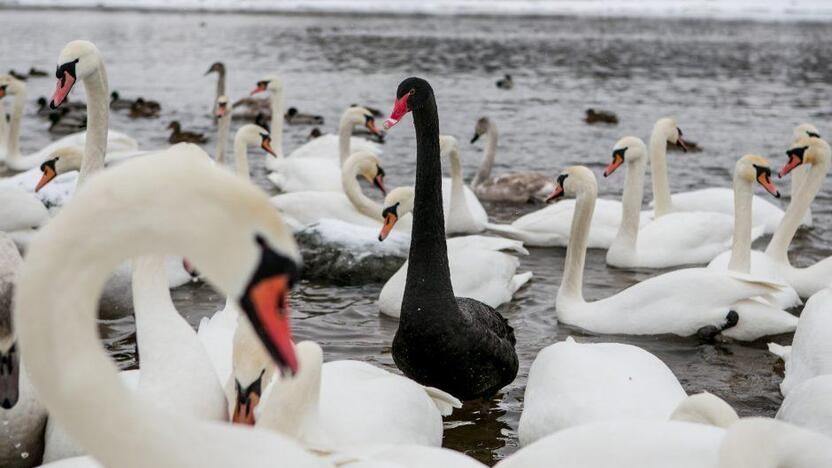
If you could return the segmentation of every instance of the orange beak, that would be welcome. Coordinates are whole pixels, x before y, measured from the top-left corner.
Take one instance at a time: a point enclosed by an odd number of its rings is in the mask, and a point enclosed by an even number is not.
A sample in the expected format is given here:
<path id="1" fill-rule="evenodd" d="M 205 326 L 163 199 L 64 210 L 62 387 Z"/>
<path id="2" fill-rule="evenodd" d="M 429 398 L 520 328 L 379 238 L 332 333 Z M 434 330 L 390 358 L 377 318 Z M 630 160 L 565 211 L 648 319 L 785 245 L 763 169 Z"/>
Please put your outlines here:
<path id="1" fill-rule="evenodd" d="M 50 108 L 55 109 L 63 103 L 71 90 L 75 82 L 75 78 L 68 71 L 64 71 L 64 76 L 57 82 L 55 91 L 50 102 Z"/>
<path id="2" fill-rule="evenodd" d="M 682 135 L 680 135 L 677 140 L 677 143 L 680 147 L 685 153 L 688 152 L 688 148 L 685 142 L 681 136 Z"/>
<path id="3" fill-rule="evenodd" d="M 375 123 L 374 119 L 368 119 L 365 125 L 368 130 L 372 133 L 378 136 L 382 136 L 381 132 L 379 131 L 375 125 Z"/>
<path id="4" fill-rule="evenodd" d="M 293 375 L 298 369 L 298 363 L 292 339 L 289 317 L 290 313 L 289 307 L 290 277 L 288 272 L 262 279 L 248 290 L 249 299 L 253 307 L 253 321 L 261 326 L 254 326 L 258 333 L 270 346 L 267 346 L 275 361 L 281 369 L 288 369 Z"/>
<path id="5" fill-rule="evenodd" d="M 0 86 L 0 98 L 2 98 L 6 96 L 6 86 L 2 86 L 1 88 Z"/>
<path id="6" fill-rule="evenodd" d="M 384 128 L 388 130 L 398 123 L 401 119 L 408 111 L 408 104 L 407 104 L 410 94 L 409 93 L 402 95 L 402 97 L 395 101 L 393 109 L 389 118 L 383 124 Z"/>
<path id="7" fill-rule="evenodd" d="M 610 175 L 619 167 L 624 163 L 624 158 L 618 153 L 613 153 L 613 159 L 610 163 L 606 168 L 603 174 L 606 178 Z"/>
<path id="8" fill-rule="evenodd" d="M 395 225 L 398 219 L 396 215 L 392 213 L 388 213 L 385 218 L 384 224 L 382 228 L 378 237 L 379 241 L 384 241 L 388 236 L 391 231 Z"/>
<path id="9" fill-rule="evenodd" d="M 803 162 L 802 158 L 798 154 L 794 153 L 788 153 L 789 160 L 786 164 L 780 171 L 777 176 L 782 177 L 790 173 L 794 169 L 802 164 Z"/>
<path id="10" fill-rule="evenodd" d="M 276 157 L 276 155 L 273 150 L 271 144 L 271 139 L 269 138 L 264 138 L 261 144 L 261 148 L 269 154 Z"/>
<path id="11" fill-rule="evenodd" d="M 258 83 L 255 89 L 250 92 L 251 97 L 252 96 L 261 92 L 265 92 L 267 88 L 267 84 L 262 83 Z"/>
<path id="12" fill-rule="evenodd" d="M 46 165 L 43 169 L 43 174 L 41 178 L 37 184 L 35 188 L 36 193 L 57 176 L 55 170 L 50 166 Z"/>
<path id="13" fill-rule="evenodd" d="M 564 193 L 563 187 L 559 184 L 558 184 L 550 195 L 546 197 L 545 202 L 548 203 L 563 197 Z"/>
<path id="14" fill-rule="evenodd" d="M 383 195 L 386 195 L 386 189 L 384 185 L 383 178 L 383 174 L 378 174 L 373 180 L 373 184 L 381 191 Z"/>
<path id="15" fill-rule="evenodd" d="M 224 116 L 227 110 L 227 108 L 226 104 L 219 104 L 217 108 L 216 113 L 216 117 L 220 117 L 220 118 Z"/>
<path id="16" fill-rule="evenodd" d="M 248 392 L 248 394 L 243 398 L 238 397 L 232 417 L 232 423 L 254 426 L 256 422 L 254 411 L 260 400 L 260 395 L 255 392 Z"/>
<path id="17" fill-rule="evenodd" d="M 763 187 L 764 187 L 766 191 L 777 198 L 780 198 L 780 194 L 778 190 L 771 180 L 768 173 L 761 173 L 757 178 L 758 183 Z"/>

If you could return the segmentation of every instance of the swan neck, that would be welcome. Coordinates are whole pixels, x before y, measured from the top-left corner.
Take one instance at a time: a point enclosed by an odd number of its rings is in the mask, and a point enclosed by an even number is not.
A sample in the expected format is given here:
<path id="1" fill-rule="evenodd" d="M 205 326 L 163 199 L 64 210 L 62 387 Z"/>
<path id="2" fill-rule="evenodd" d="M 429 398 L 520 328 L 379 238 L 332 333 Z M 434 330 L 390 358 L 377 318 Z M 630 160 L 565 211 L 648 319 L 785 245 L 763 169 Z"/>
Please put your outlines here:
<path id="1" fill-rule="evenodd" d="M 655 127 L 650 138 L 650 151 L 651 177 L 653 190 L 654 206 L 654 216 L 659 217 L 669 213 L 672 209 L 672 205 L 668 178 L 666 157 L 667 151 L 667 139 L 659 127 Z"/>
<path id="2" fill-rule="evenodd" d="M 790 189 L 791 199 L 794 199 L 798 194 L 802 186 L 804 186 L 809 174 L 810 168 L 808 165 L 800 165 L 791 172 L 791 180 Z M 811 205 L 807 210 L 807 219 L 811 219 Z"/>
<path id="3" fill-rule="evenodd" d="M 381 214 L 383 210 L 381 206 L 366 196 L 363 191 L 357 178 L 357 171 L 355 166 L 345 164 L 341 173 L 342 186 L 346 196 L 352 205 L 362 214 L 380 222 L 382 222 Z"/>
<path id="4" fill-rule="evenodd" d="M 343 165 L 350 156 L 350 150 L 351 138 L 353 127 L 349 116 L 346 112 L 342 117 L 339 124 L 338 137 L 339 150 L 340 164 Z"/>
<path id="5" fill-rule="evenodd" d="M 454 147 L 449 151 L 449 156 L 451 167 L 451 190 L 448 220 L 454 219 L 460 222 L 464 222 L 468 223 L 472 222 L 472 216 L 465 198 L 464 183 L 458 147 Z"/>
<path id="6" fill-rule="evenodd" d="M 479 169 L 472 184 L 475 187 L 488 181 L 495 161 L 498 141 L 498 133 L 496 125 L 492 122 L 489 121 L 488 128 L 486 135 L 486 143 L 484 151 L 484 155 Z"/>
<path id="7" fill-rule="evenodd" d="M 104 168 L 108 133 L 109 103 L 107 74 L 103 63 L 100 59 L 97 70 L 83 80 L 87 97 L 87 130 L 85 146 L 85 154 L 81 165 L 78 184 L 83 184 L 90 175 Z"/>
<path id="8" fill-rule="evenodd" d="M 224 68 L 218 69 L 218 77 L 216 91 L 216 95 L 214 100 L 214 104 L 212 107 L 212 114 L 216 109 L 216 103 L 217 99 L 221 96 L 226 95 L 226 74 Z"/>
<path id="9" fill-rule="evenodd" d="M 558 294 L 560 298 L 583 302 L 582 283 L 589 233 L 597 195 L 596 190 L 585 190 L 576 196 L 575 207 L 570 232 L 570 236 L 567 248 L 562 282 Z"/>
<path id="10" fill-rule="evenodd" d="M 752 183 L 735 174 L 733 183 L 734 191 L 734 228 L 731 253 L 728 269 L 742 273 L 749 273 L 751 262 L 752 207 L 753 193 Z"/>
<path id="11" fill-rule="evenodd" d="M 7 160 L 17 160 L 21 159 L 21 155 L 19 145 L 19 139 L 22 120 L 26 99 L 26 92 L 25 87 L 20 87 L 22 88 L 15 98 L 9 130 L 7 145 Z"/>
<path id="12" fill-rule="evenodd" d="M 247 180 L 251 180 L 249 168 L 247 144 L 242 134 L 238 134 L 235 136 L 234 145 L 235 171 L 237 175 Z"/>
<path id="13" fill-rule="evenodd" d="M 797 190 L 797 194 L 791 201 L 783 217 L 767 247 L 765 253 L 776 260 L 788 262 L 788 248 L 814 198 L 820 189 L 829 169 L 829 160 L 825 159 L 819 163 L 811 165 L 804 183 Z"/>
<path id="14" fill-rule="evenodd" d="M 221 118 L 218 123 L 217 142 L 215 158 L 215 161 L 221 165 L 224 165 L 226 161 L 226 149 L 230 130 L 231 112 L 229 109 Z"/>
<path id="15" fill-rule="evenodd" d="M 417 143 L 417 161 L 413 221 L 406 282 L 402 305 L 402 317 L 403 321 L 411 313 L 440 313 L 446 317 L 450 316 L 449 312 L 458 310 L 451 284 L 446 245 L 442 196 L 442 176 L 439 139 L 439 122 L 435 99 L 431 96 L 421 108 L 412 111 Z"/>
<path id="16" fill-rule="evenodd" d="M 640 215 L 643 198 L 643 181 L 646 169 L 646 160 L 643 158 L 639 158 L 634 161 L 627 163 L 624 188 L 622 196 L 622 220 L 614 242 L 618 248 L 624 248 L 631 252 L 635 251 L 637 247 L 637 242 L 640 224 Z"/>
<path id="17" fill-rule="evenodd" d="M 284 99 L 282 86 L 279 89 L 271 91 L 270 96 L 272 112 L 269 131 L 272 142 L 272 148 L 278 158 L 283 157 L 283 136 L 284 114 Z"/>
<path id="18" fill-rule="evenodd" d="M 311 425 L 313 427 L 318 423 L 318 403 L 320 396 L 322 361 L 318 359 L 305 359 L 300 364 L 298 373 L 291 377 L 279 376 L 277 381 L 273 384 L 261 416 L 257 425 L 264 427 L 300 441 L 304 441 Z"/>

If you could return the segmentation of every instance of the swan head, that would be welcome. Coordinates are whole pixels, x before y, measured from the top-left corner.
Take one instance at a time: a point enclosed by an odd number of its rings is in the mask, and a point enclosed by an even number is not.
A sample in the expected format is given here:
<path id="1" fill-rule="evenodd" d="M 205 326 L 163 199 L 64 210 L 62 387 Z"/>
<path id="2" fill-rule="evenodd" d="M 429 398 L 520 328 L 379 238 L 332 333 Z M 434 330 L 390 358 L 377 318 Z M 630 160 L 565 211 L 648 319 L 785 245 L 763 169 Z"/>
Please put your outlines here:
<path id="1" fill-rule="evenodd" d="M 6 96 L 13 95 L 17 95 L 25 91 L 26 87 L 24 82 L 15 78 L 10 75 L 0 75 L 0 99 Z"/>
<path id="2" fill-rule="evenodd" d="M 768 192 L 777 198 L 780 198 L 780 194 L 777 188 L 773 183 L 771 179 L 772 172 L 768 160 L 760 155 L 748 154 L 739 159 L 735 167 L 735 177 L 752 185 L 756 181 Z"/>
<path id="3" fill-rule="evenodd" d="M 271 146 L 271 139 L 269 131 L 255 124 L 246 124 L 239 128 L 235 135 L 235 145 L 239 144 L 243 144 L 247 147 L 252 146 L 258 146 L 272 156 L 276 156 Z"/>
<path id="4" fill-rule="evenodd" d="M 368 151 L 358 151 L 351 154 L 349 158 L 344 163 L 342 172 L 350 177 L 361 176 L 369 183 L 373 185 L 386 195 L 387 192 L 384 183 L 385 173 L 381 165 L 380 157 Z"/>
<path id="5" fill-rule="evenodd" d="M 612 160 L 605 170 L 602 176 L 607 177 L 611 174 L 626 161 L 629 164 L 641 160 L 646 157 L 647 152 L 645 144 L 640 138 L 630 136 L 620 139 L 613 148 L 612 155 Z"/>
<path id="6" fill-rule="evenodd" d="M 433 90 L 429 83 L 424 79 L 416 77 L 409 77 L 402 81 L 398 86 L 394 106 L 389 118 L 384 123 L 384 128 L 389 129 L 398 123 L 405 114 L 411 111 L 422 109 L 426 104 L 435 99 Z"/>
<path id="7" fill-rule="evenodd" d="M 224 116 L 229 110 L 228 108 L 229 100 L 227 96 L 222 95 L 217 98 L 216 105 L 216 111 L 215 115 L 220 118 Z"/>
<path id="8" fill-rule="evenodd" d="M 252 425 L 256 424 L 256 419 L 254 410 L 258 406 L 263 395 L 263 391 L 268 385 L 274 375 L 274 364 L 271 360 L 267 351 L 257 339 L 256 332 L 247 321 L 239 317 L 233 338 L 232 355 L 232 376 L 230 384 L 234 384 L 230 394 L 234 396 L 229 402 L 232 423 Z"/>
<path id="9" fill-rule="evenodd" d="M 737 413 L 730 405 L 720 398 L 708 392 L 704 392 L 699 394 L 689 396 L 680 402 L 670 417 L 670 420 L 679 421 L 683 421 L 708 425 L 723 428 L 727 428 L 739 419 Z"/>
<path id="10" fill-rule="evenodd" d="M 101 65 L 100 54 L 96 46 L 91 42 L 77 39 L 66 44 L 59 55 L 56 72 L 57 84 L 49 106 L 54 109 L 62 104 L 77 81 L 85 79 L 98 71 Z"/>
<path id="11" fill-rule="evenodd" d="M 214 63 L 213 63 L 205 74 L 206 75 L 216 72 L 216 73 L 223 74 L 225 73 L 225 67 L 223 63 L 221 62 L 216 62 Z"/>
<path id="12" fill-rule="evenodd" d="M 787 162 L 777 175 L 783 177 L 799 166 L 805 164 L 828 164 L 832 158 L 832 151 L 828 143 L 824 140 L 820 138 L 804 135 L 797 139 L 786 152 L 787 157 L 789 158 Z"/>
<path id="13" fill-rule="evenodd" d="M 475 124 L 474 134 L 470 141 L 471 144 L 475 143 L 479 138 L 489 132 L 491 128 L 492 124 L 490 120 L 486 117 L 481 117 Z"/>
<path id="14" fill-rule="evenodd" d="M 251 91 L 250 95 L 254 95 L 259 93 L 268 91 L 274 93 L 282 92 L 283 88 L 283 84 L 281 79 L 276 75 L 268 75 L 262 79 L 257 82 L 255 88 Z"/>
<path id="15" fill-rule="evenodd" d="M 664 137 L 668 143 L 677 144 L 685 152 L 687 152 L 687 147 L 683 138 L 683 131 L 679 128 L 675 119 L 670 117 L 665 117 L 660 119 L 655 123 L 653 132 Z"/>
<path id="16" fill-rule="evenodd" d="M 60 148 L 51 153 L 50 158 L 41 164 L 40 168 L 42 175 L 35 188 L 35 192 L 37 192 L 59 175 L 70 172 L 80 170 L 84 154 L 82 148 L 77 146 L 69 146 Z"/>
<path id="17" fill-rule="evenodd" d="M 793 140 L 797 140 L 804 136 L 812 137 L 817 138 L 821 138 L 820 132 L 814 125 L 807 123 L 803 123 L 793 128 Z"/>
<path id="18" fill-rule="evenodd" d="M 566 197 L 577 198 L 585 194 L 591 194 L 597 197 L 597 182 L 595 176 L 590 169 L 584 166 L 570 166 L 560 173 L 556 179 L 555 190 L 544 200 L 548 203 Z"/>
<path id="19" fill-rule="evenodd" d="M 415 198 L 415 191 L 413 187 L 407 186 L 394 188 L 385 198 L 382 216 L 384 223 L 378 238 L 381 241 L 385 240 L 395 225 L 397 221 L 407 214 L 412 212 Z"/>
<path id="20" fill-rule="evenodd" d="M 383 136 L 375 124 L 375 117 L 368 109 L 358 106 L 351 106 L 344 111 L 341 118 L 340 125 L 352 127 L 359 126 L 364 126 L 368 131 L 377 136 Z"/>

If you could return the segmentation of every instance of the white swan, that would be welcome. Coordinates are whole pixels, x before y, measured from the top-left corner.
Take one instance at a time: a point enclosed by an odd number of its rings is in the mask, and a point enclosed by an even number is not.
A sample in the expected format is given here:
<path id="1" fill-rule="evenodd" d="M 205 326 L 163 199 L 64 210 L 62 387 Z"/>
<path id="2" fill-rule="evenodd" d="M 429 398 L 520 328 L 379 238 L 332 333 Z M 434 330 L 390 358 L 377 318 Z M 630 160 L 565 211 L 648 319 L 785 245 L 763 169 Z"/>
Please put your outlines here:
<path id="1" fill-rule="evenodd" d="M 4 423 L 0 430 L 0 465 L 12 468 L 22 468 L 32 466 L 32 462 L 40 458 L 43 448 L 43 432 L 47 414 L 45 409 L 36 397 L 20 357 L 16 344 L 16 338 L 12 322 L 12 299 L 15 279 L 22 264 L 20 255 L 15 245 L 9 237 L 0 232 L 0 363 L 0 418 Z"/>
<path id="2" fill-rule="evenodd" d="M 691 422 L 701 424 L 709 425 L 726 429 L 736 422 L 739 418 L 735 410 L 726 402 L 720 398 L 708 392 L 702 392 L 702 393 L 691 395 L 682 400 L 670 416 L 670 420 Z"/>
<path id="3" fill-rule="evenodd" d="M 785 367 L 785 376 L 783 381 L 780 385 L 781 392 L 784 396 L 788 396 L 792 390 L 808 380 L 821 375 L 832 374 L 832 317 L 829 312 L 832 308 L 832 288 L 827 288 L 812 296 L 807 302 L 800 316 L 788 356 L 784 357 Z"/>
<path id="4" fill-rule="evenodd" d="M 30 193 L 13 186 L 11 187 L 0 187 L 0 232 L 5 232 L 21 249 L 25 247 L 38 228 L 45 224 L 50 219 L 48 211 L 41 201 Z"/>
<path id="5" fill-rule="evenodd" d="M 719 187 L 711 187 L 702 189 L 674 193 L 670 196 L 671 210 L 684 212 L 691 211 L 702 211 L 723 213 L 729 215 L 734 215 L 733 191 L 729 188 Z M 766 235 L 775 231 L 784 214 L 784 210 L 767 199 L 754 195 L 752 203 L 753 222 L 754 226 L 764 226 Z M 662 119 L 657 122 L 654 131 L 661 129 L 667 132 L 671 132 L 676 123 L 671 120 Z M 815 128 L 804 124 L 794 129 L 795 139 L 809 131 L 817 132 Z M 799 187 L 802 180 L 792 180 L 792 195 L 796 192 L 795 187 Z M 657 147 L 658 155 L 664 157 L 666 152 Z M 811 226 L 811 217 L 807 217 L 808 225 Z M 655 149 L 651 138 L 651 152 Z M 653 177 L 656 177 L 655 171 Z"/>
<path id="6" fill-rule="evenodd" d="M 783 401 L 776 415 L 776 419 L 784 421 L 825 435 L 832 438 L 832 387 L 832 374 L 828 374 L 809 379 L 792 388 Z"/>
<path id="7" fill-rule="evenodd" d="M 7 167 L 15 171 L 25 171 L 39 166 L 55 150 L 62 147 L 86 145 L 88 150 L 101 151 L 101 160 L 105 151 L 114 152 L 135 151 L 139 148 L 136 141 L 123 133 L 107 130 L 107 117 L 109 106 L 109 96 L 107 95 L 106 76 L 102 68 L 98 68 L 88 76 L 88 70 L 80 67 L 78 71 L 73 71 L 66 92 L 67 93 L 76 79 L 83 79 L 87 90 L 87 103 L 89 111 L 88 122 L 88 131 L 68 135 L 31 154 L 23 156 L 18 145 L 26 96 L 26 85 L 21 81 L 8 77 L 0 77 L 0 87 L 4 87 L 6 95 L 15 95 L 15 101 L 10 124 L 6 162 Z M 96 108 L 100 112 L 93 112 L 91 108 Z M 82 74 L 86 78 L 79 78 Z M 103 109 L 103 122 L 101 119 Z"/>
<path id="8" fill-rule="evenodd" d="M 765 335 L 793 331 L 796 318 L 782 311 L 765 309 L 764 303 L 759 308 L 744 310 L 732 310 L 737 302 L 780 290 L 777 284 L 734 272 L 697 268 L 682 269 L 652 277 L 606 298 L 591 302 L 584 301 L 582 289 L 583 275 L 590 221 L 597 192 L 597 185 L 594 174 L 584 166 L 573 166 L 562 172 L 558 178 L 558 185 L 550 198 L 555 199 L 567 195 L 576 197 L 575 213 L 566 254 L 563 278 L 556 300 L 557 317 L 560 321 L 595 333 L 616 334 L 673 334 L 681 336 L 703 334 L 707 337 L 719 332 L 734 339 L 753 340 Z"/>
<path id="9" fill-rule="evenodd" d="M 267 387 L 274 366 L 251 328 L 241 325 L 235 335 L 234 372 L 233 419 L 281 433 L 319 451 L 333 452 L 380 444 L 408 444 L 440 447 L 442 443 L 443 427 L 442 416 L 450 415 L 453 409 L 461 407 L 461 402 L 447 393 L 420 385 L 409 379 L 363 362 L 347 360 L 323 363 L 323 352 L 317 343 L 307 341 L 296 344 L 299 370 L 294 376 L 280 375 Z M 246 353 L 238 352 L 241 344 Z"/>
<path id="10" fill-rule="evenodd" d="M 797 140 L 787 152 L 790 160 L 779 173 L 781 177 L 803 164 L 811 165 L 806 181 L 791 201 L 781 222 L 764 252 L 752 251 L 750 273 L 782 281 L 794 289 L 794 293 L 788 296 L 777 296 L 780 307 L 792 307 L 800 304 L 798 297 L 807 298 L 827 287 L 832 276 L 832 257 L 828 257 L 806 267 L 794 267 L 788 257 L 788 248 L 806 212 L 820 189 L 832 163 L 832 150 L 826 141 L 816 137 L 805 136 Z M 713 260 L 709 267 L 717 269 L 726 268 L 728 261 L 728 254 L 724 253 Z"/>
<path id="11" fill-rule="evenodd" d="M 745 418 L 732 425 L 726 432 L 719 451 L 719 464 L 719 468 L 815 468 L 832 466 L 832 439 L 812 431 L 800 428 L 777 420 L 765 418 Z"/>
<path id="12" fill-rule="evenodd" d="M 491 201 L 504 201 L 520 203 L 541 200 L 554 190 L 554 181 L 547 175 L 536 172 L 520 172 L 491 176 L 491 172 L 496 156 L 498 137 L 497 127 L 495 123 L 486 117 L 482 117 L 476 123 L 474 135 L 471 140 L 472 144 L 482 136 L 486 135 L 486 143 L 483 158 L 478 171 L 471 183 L 474 193 L 481 199 Z"/>
<path id="13" fill-rule="evenodd" d="M 636 346 L 614 343 L 577 343 L 570 337 L 565 341 L 553 344 L 540 351 L 531 366 L 523 400 L 523 408 L 518 429 L 520 444 L 526 446 L 552 433 L 578 425 L 613 419 L 667 420 L 680 403 L 686 398 L 686 394 L 672 371 L 656 356 Z"/>
<path id="14" fill-rule="evenodd" d="M 294 240 L 264 194 L 250 183 L 212 166 L 204 152 L 191 145 L 182 145 L 122 165 L 93 178 L 34 240 L 21 273 L 14 319 L 18 328 L 19 344 L 31 367 L 29 374 L 39 396 L 54 417 L 90 454 L 106 466 L 167 468 L 248 466 L 268 467 L 277 462 L 291 467 L 322 467 L 331 466 L 285 438 L 269 432 L 200 421 L 190 416 L 174 415 L 132 395 L 117 379 L 114 365 L 100 344 L 95 323 L 97 295 L 109 271 L 125 258 L 169 252 L 184 253 L 207 279 L 236 300 L 254 323 L 271 354 L 285 369 L 298 370 L 289 332 L 289 289 L 295 280 L 300 259 Z M 90 242 L 89 229 L 107 223 L 109 235 Z M 131 437 L 124 437 L 124 427 L 131 428 Z"/>
<path id="15" fill-rule="evenodd" d="M 2 98 L 5 94 L 5 90 L 0 89 L 0 118 L 0 142 L 0 162 L 5 161 L 7 150 L 9 131 L 9 127 L 7 119 L 7 115 Z"/>
<path id="16" fill-rule="evenodd" d="M 464 183 L 457 139 L 448 135 L 440 135 L 440 154 L 445 158 L 450 159 L 451 177 L 442 179 L 443 211 L 446 215 L 446 234 L 450 236 L 457 234 L 472 234 L 482 232 L 488 222 L 487 213 L 475 194 Z"/>
<path id="17" fill-rule="evenodd" d="M 612 160 L 604 173 L 605 178 L 626 162 L 625 186 L 622 197 L 622 221 L 617 234 L 607 252 L 606 261 L 609 265 L 625 268 L 665 268 L 674 266 L 706 263 L 730 246 L 734 231 L 734 220 L 732 216 L 719 213 L 693 212 L 675 213 L 671 212 L 639 226 L 643 194 L 643 180 L 646 167 L 646 146 L 638 137 L 624 137 L 614 145 Z M 737 170 L 742 174 L 743 185 L 736 189 L 738 203 L 747 211 L 751 210 L 751 183 L 756 179 L 774 195 L 779 196 L 770 181 L 770 171 L 765 161 L 766 178 L 764 183 L 760 175 L 754 172 L 753 165 L 755 161 L 750 160 Z M 749 231 L 752 240 L 762 234 L 762 229 L 758 229 L 755 236 Z"/>
<path id="18" fill-rule="evenodd" d="M 214 158 L 217 163 L 224 165 L 225 163 L 226 150 L 230 129 L 232 109 L 231 111 L 228 97 L 223 94 L 217 98 L 215 106 L 216 110 L 214 115 L 217 119 L 217 143 Z"/>
<path id="19" fill-rule="evenodd" d="M 612 467 L 631 468 L 717 468 L 720 444 L 726 432 L 722 429 L 706 425 L 673 421 L 652 421 L 624 420 L 598 422 L 577 426 L 554 433 L 520 450 L 497 464 L 494 468 L 537 468 L 550 466 L 560 468 L 608 468 Z"/>
<path id="20" fill-rule="evenodd" d="M 206 352 L 194 331 L 176 309 L 172 301 L 166 279 L 167 275 L 165 258 L 160 255 L 136 259 L 132 262 L 133 280 L 133 291 L 137 344 L 140 361 L 140 368 L 137 373 L 136 390 L 140 396 L 173 414 L 183 414 L 206 420 L 227 421 L 225 395 Z M 81 455 L 85 452 L 50 419 L 47 425 L 44 455 L 44 463 Z"/>

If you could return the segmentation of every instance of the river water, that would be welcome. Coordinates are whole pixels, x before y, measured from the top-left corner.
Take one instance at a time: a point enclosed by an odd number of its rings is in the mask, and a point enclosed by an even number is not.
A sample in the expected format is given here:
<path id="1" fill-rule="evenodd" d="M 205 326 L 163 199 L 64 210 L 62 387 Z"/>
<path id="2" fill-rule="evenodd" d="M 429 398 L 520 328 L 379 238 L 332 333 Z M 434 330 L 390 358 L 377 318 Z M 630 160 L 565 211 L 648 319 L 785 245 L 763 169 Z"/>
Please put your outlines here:
<path id="1" fill-rule="evenodd" d="M 77 37 L 95 41 L 105 57 L 111 88 L 128 97 L 141 95 L 162 102 L 163 111 L 160 119 L 131 121 L 123 113 L 111 115 L 111 127 L 131 134 L 146 149 L 165 147 L 169 120 L 178 119 L 187 129 L 214 134 L 213 124 L 207 113 L 213 98 L 215 78 L 202 76 L 212 62 L 224 60 L 229 72 L 231 98 L 242 97 L 264 74 L 278 72 L 284 80 L 287 104 L 326 117 L 325 131 L 334 132 L 341 112 L 354 101 L 390 111 L 398 81 L 411 74 L 428 78 L 436 91 L 442 132 L 459 137 L 466 176 L 474 175 L 483 145 L 468 145 L 476 119 L 487 115 L 498 123 L 501 138 L 495 173 L 512 170 L 541 170 L 554 175 L 568 164 L 584 163 L 600 173 L 617 138 L 632 134 L 646 139 L 656 118 L 673 114 L 688 137 L 705 147 L 701 153 L 668 156 L 673 191 L 709 186 L 730 186 L 735 159 L 750 151 L 764 155 L 780 168 L 793 126 L 805 121 L 814 122 L 825 136 L 832 110 L 827 98 L 832 92 L 832 41 L 827 24 L 640 19 L 334 16 L 0 11 L 3 70 L 36 67 L 52 71 L 62 44 Z M 782 400 L 777 389 L 783 366 L 765 350 L 765 342 L 739 345 L 730 343 L 707 344 L 673 337 L 594 336 L 556 323 L 554 301 L 562 270 L 564 249 L 534 249 L 521 261 L 521 271 L 533 270 L 535 279 L 501 310 L 515 329 L 521 369 L 516 381 L 491 403 L 470 405 L 447 419 L 445 445 L 492 463 L 517 449 L 516 431 L 528 369 L 538 350 L 571 334 L 586 342 L 614 341 L 636 344 L 656 354 L 671 367 L 688 392 L 709 391 L 726 399 L 743 415 L 773 415 Z M 361 359 L 395 370 L 389 350 L 397 322 L 379 316 L 375 302 L 382 284 L 341 287 L 303 280 L 292 295 L 295 337 L 321 342 L 327 359 Z M 793 262 L 802 265 L 829 256 L 830 192 L 826 187 L 815 202 L 815 229 L 800 232 L 792 247 Z M 408 122 L 390 133 L 383 155 L 388 186 L 414 183 L 415 140 Z M 654 273 L 607 269 L 602 251 L 589 252 L 584 286 L 587 299 L 603 298 Z M 206 284 L 191 284 L 173 291 L 178 310 L 194 325 L 220 308 L 224 300 Z M 132 316 L 101 323 L 107 346 L 125 368 L 137 362 Z M 41 147 L 50 139 L 45 122 L 35 119 L 31 106 L 22 135 L 24 152 Z M 613 110 L 622 122 L 616 126 L 588 126 L 581 119 L 587 107 Z M 537 207 L 484 204 L 493 221 L 507 222 Z M 29 100 L 52 93 L 54 78 L 29 80 Z M 260 151 L 250 152 L 256 182 L 271 193 Z M 309 127 L 286 127 L 285 150 L 303 143 Z M 600 181 L 601 195 L 618 196 L 623 176 Z M 512 73 L 516 86 L 511 92 L 497 89 L 493 82 L 504 73 Z M 788 193 L 788 180 L 778 180 L 781 190 Z M 84 99 L 80 86 L 71 98 Z M 214 140 L 205 147 L 213 153 Z M 791 336 L 776 338 L 786 344 Z"/>

